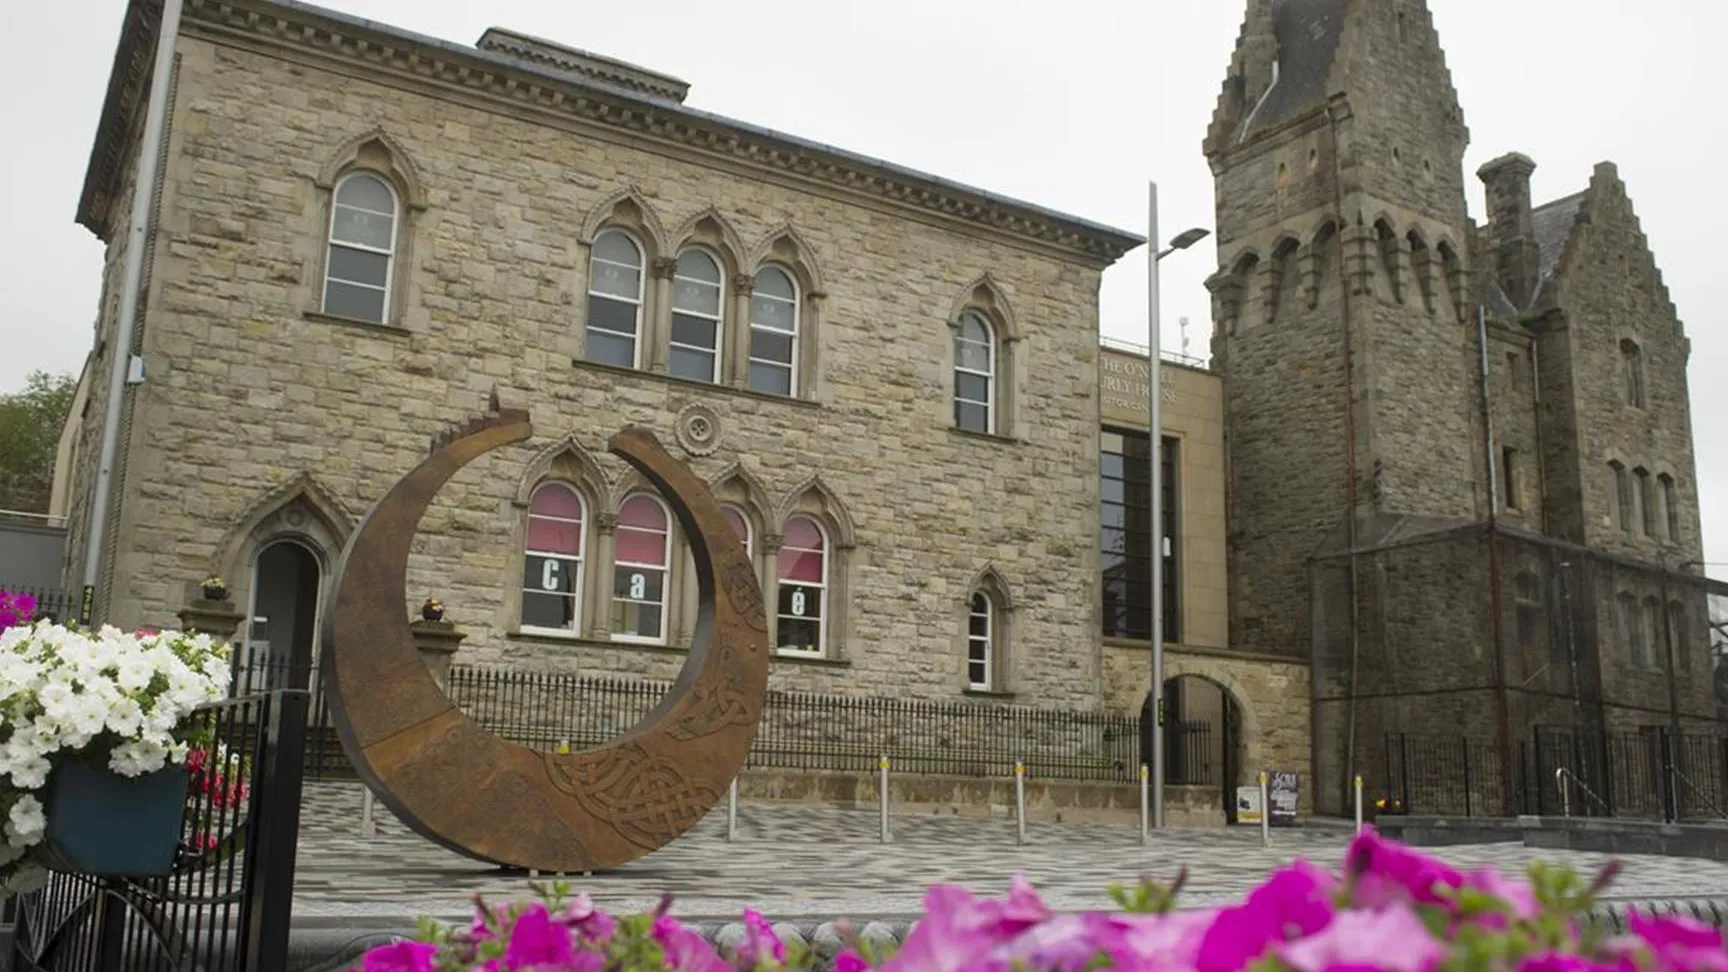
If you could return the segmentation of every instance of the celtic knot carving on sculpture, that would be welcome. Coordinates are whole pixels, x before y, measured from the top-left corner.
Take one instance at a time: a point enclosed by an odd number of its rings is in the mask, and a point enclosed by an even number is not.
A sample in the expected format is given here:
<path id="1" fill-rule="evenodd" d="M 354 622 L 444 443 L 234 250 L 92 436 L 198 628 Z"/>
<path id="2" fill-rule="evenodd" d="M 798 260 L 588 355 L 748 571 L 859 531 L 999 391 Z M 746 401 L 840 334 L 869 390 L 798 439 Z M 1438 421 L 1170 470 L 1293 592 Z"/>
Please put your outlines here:
<path id="1" fill-rule="evenodd" d="M 341 743 L 357 773 L 394 814 L 422 836 L 459 853 L 490 863 L 560 873 L 618 866 L 664 846 L 695 825 L 718 800 L 741 768 L 760 721 L 767 681 L 768 641 L 764 599 L 754 570 L 707 486 L 644 428 L 627 428 L 612 437 L 608 448 L 638 470 L 664 497 L 689 541 L 699 590 L 695 631 L 686 665 L 668 693 L 640 724 L 595 749 L 569 754 L 540 752 L 495 736 L 459 710 L 437 685 L 417 651 L 405 609 L 407 556 L 419 523 L 438 490 L 464 466 L 492 450 L 530 439 L 534 433 L 526 410 L 501 408 L 494 393 L 488 414 L 434 437 L 430 454 L 372 507 L 348 542 L 335 576 L 323 630 L 322 674 Z"/>

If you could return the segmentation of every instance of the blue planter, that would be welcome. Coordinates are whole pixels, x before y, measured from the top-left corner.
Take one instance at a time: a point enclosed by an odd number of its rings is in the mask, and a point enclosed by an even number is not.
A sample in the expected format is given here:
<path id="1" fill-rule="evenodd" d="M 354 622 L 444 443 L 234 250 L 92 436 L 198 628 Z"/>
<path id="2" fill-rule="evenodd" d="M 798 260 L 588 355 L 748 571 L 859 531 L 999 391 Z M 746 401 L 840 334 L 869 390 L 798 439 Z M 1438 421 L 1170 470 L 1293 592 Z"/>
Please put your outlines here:
<path id="1" fill-rule="evenodd" d="M 170 767 L 132 779 L 83 762 L 69 762 L 55 768 L 45 797 L 46 835 L 38 853 L 42 862 L 53 870 L 109 877 L 143 877 L 170 874 L 180 841 L 190 774 L 182 767 Z"/>

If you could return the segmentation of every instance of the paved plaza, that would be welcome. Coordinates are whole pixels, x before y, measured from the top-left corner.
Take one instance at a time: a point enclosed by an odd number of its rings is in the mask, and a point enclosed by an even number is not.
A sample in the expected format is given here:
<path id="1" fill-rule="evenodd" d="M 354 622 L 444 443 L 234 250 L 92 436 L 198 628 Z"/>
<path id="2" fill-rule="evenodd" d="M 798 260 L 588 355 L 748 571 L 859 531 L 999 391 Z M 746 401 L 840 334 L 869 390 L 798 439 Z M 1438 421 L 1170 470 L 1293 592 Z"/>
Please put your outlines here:
<path id="1" fill-rule="evenodd" d="M 896 818 L 889 845 L 877 840 L 877 815 L 871 810 L 748 804 L 741 807 L 736 841 L 726 841 L 723 804 L 683 839 L 618 871 L 571 879 L 607 909 L 629 911 L 652 908 L 666 891 L 675 895 L 674 913 L 690 918 L 734 919 L 749 905 L 778 920 L 909 916 L 919 913 L 922 890 L 932 883 L 955 882 L 986 894 L 1001 894 L 1014 871 L 1023 871 L 1056 909 L 1109 908 L 1108 885 L 1147 873 L 1168 880 L 1185 863 L 1192 871 L 1184 902 L 1194 904 L 1236 899 L 1270 869 L 1297 857 L 1335 867 L 1349 838 L 1348 829 L 1334 825 L 1275 830 L 1268 849 L 1255 829 L 1167 831 L 1142 847 L 1132 826 L 1097 824 L 1039 824 L 1029 827 L 1027 846 L 1019 846 L 1012 820 L 927 815 Z M 464 917 L 473 894 L 516 900 L 529 894 L 525 875 L 504 873 L 442 850 L 411 833 L 379 805 L 377 836 L 361 836 L 361 788 L 354 784 L 307 783 L 296 884 L 295 923 L 302 926 L 403 923 L 425 914 L 451 921 Z M 1620 856 L 1625 868 L 1613 897 L 1632 900 L 1728 897 L 1728 863 L 1650 856 Z M 1528 849 L 1504 844 L 1439 848 L 1432 852 L 1459 867 L 1490 865 L 1517 871 L 1536 856 L 1594 870 L 1608 855 Z"/>

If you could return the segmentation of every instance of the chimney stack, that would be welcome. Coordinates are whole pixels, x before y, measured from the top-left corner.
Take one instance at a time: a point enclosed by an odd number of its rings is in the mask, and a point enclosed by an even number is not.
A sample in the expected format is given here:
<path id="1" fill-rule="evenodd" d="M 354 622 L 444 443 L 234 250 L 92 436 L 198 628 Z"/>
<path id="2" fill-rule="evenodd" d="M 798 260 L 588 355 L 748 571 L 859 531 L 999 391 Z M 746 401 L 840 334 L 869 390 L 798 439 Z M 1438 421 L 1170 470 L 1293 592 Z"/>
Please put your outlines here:
<path id="1" fill-rule="evenodd" d="M 1495 278 L 1511 302 L 1520 309 L 1528 307 L 1536 289 L 1540 257 L 1534 231 L 1530 178 L 1537 164 L 1527 156 L 1514 152 L 1484 164 L 1477 172 L 1486 187 L 1487 214 L 1490 221 L 1488 235 Z"/>

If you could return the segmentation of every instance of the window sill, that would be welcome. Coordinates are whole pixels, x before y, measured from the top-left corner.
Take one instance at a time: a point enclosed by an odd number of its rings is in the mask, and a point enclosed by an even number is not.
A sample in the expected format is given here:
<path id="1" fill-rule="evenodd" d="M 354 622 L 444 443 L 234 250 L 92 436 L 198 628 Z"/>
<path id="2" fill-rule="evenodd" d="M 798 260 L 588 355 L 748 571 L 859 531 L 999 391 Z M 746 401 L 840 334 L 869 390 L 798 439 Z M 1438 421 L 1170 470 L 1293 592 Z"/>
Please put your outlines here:
<path id="1" fill-rule="evenodd" d="M 397 336 L 406 337 L 412 334 L 408 329 L 394 324 L 382 323 L 311 310 L 305 310 L 302 316 L 307 320 L 349 327 Z"/>
<path id="2" fill-rule="evenodd" d="M 997 689 L 987 689 L 969 686 L 962 694 L 968 697 L 1006 699 L 1013 699 L 1018 694 L 1012 691 Z"/>
<path id="3" fill-rule="evenodd" d="M 515 626 L 504 633 L 506 640 L 531 644 L 586 647 L 600 649 L 618 649 L 651 653 L 687 655 L 689 650 L 683 646 L 643 642 L 621 641 L 607 639 L 596 639 L 572 632 L 566 633 L 549 630 L 524 629 Z"/>
<path id="4" fill-rule="evenodd" d="M 980 432 L 949 426 L 948 431 L 952 434 L 963 438 L 1000 445 L 1022 445 L 1025 440 L 1012 436 L 995 433 Z"/>
<path id="5" fill-rule="evenodd" d="M 831 658 L 821 655 L 792 654 L 776 651 L 771 654 L 772 663 L 787 663 L 832 668 L 850 668 L 852 663 L 848 660 Z"/>
<path id="6" fill-rule="evenodd" d="M 636 368 L 626 368 L 579 358 L 571 358 L 572 367 L 615 375 L 645 378 L 693 390 L 702 390 L 767 402 L 819 410 L 823 406 L 818 402 L 798 397 L 792 397 L 756 391 L 746 387 L 733 386 L 725 383 L 706 382 L 665 373 Z"/>

